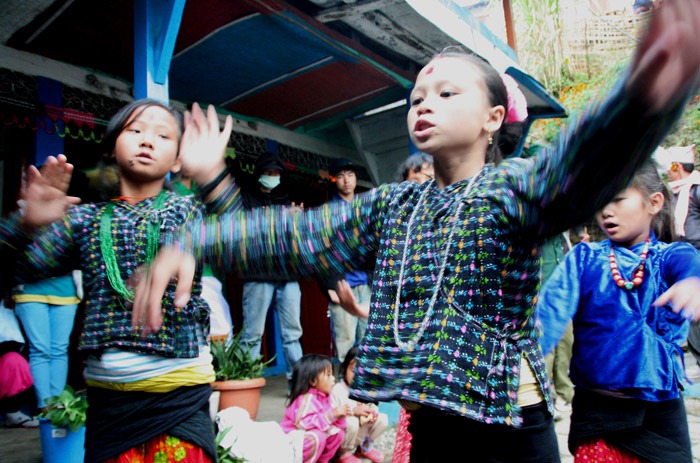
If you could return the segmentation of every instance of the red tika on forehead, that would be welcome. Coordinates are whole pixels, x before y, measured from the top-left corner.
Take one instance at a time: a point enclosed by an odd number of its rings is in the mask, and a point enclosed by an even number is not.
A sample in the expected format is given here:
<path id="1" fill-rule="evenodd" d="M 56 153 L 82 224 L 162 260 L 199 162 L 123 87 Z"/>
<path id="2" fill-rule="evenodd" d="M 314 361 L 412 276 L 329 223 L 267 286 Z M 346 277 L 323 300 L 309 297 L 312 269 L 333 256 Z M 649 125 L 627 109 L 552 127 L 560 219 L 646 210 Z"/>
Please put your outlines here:
<path id="1" fill-rule="evenodd" d="M 432 67 L 431 67 L 427 69 L 426 74 L 427 75 L 431 74 L 433 72 L 434 68 Z"/>

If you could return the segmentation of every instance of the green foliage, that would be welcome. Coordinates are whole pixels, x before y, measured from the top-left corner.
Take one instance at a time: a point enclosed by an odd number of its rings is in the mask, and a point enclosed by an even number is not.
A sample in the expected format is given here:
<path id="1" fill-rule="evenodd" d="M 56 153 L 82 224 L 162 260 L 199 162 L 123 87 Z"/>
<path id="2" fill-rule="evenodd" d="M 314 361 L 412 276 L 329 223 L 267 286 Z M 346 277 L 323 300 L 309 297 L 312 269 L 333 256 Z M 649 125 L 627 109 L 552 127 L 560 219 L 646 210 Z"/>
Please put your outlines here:
<path id="1" fill-rule="evenodd" d="M 593 101 L 603 97 L 619 79 L 627 63 L 615 63 L 605 72 L 590 78 L 579 76 L 573 80 L 560 91 L 558 99 L 567 109 L 571 116 L 584 109 Z M 681 118 L 662 144 L 664 147 L 675 146 L 684 146 L 696 143 L 700 140 L 700 92 L 687 105 Z M 529 137 L 532 143 L 546 144 L 556 140 L 562 125 L 567 125 L 570 118 L 563 119 L 543 119 L 535 121 L 530 130 Z"/>
<path id="2" fill-rule="evenodd" d="M 246 463 L 248 460 L 244 458 L 234 457 L 230 453 L 232 446 L 227 448 L 223 447 L 222 442 L 226 435 L 233 429 L 229 426 L 218 433 L 215 440 L 216 445 L 217 449 L 217 454 L 219 463 Z"/>
<path id="3" fill-rule="evenodd" d="M 255 357 L 251 355 L 250 348 L 240 341 L 243 331 L 242 329 L 239 333 L 232 338 L 228 337 L 223 339 L 213 339 L 211 343 L 211 352 L 213 359 L 213 365 L 215 372 L 217 381 L 232 380 L 240 380 L 251 379 L 261 377 L 264 370 L 274 359 L 274 357 L 267 361 L 263 361 L 263 356 L 259 355 Z"/>
<path id="4" fill-rule="evenodd" d="M 617 82 L 628 62 L 619 60 L 619 56 L 612 55 L 606 70 L 593 75 L 579 74 L 571 74 L 562 55 L 563 46 L 561 41 L 560 0 L 513 0 L 516 34 L 518 38 L 518 58 L 524 69 L 544 85 L 567 109 L 570 116 L 582 110 L 595 99 L 603 96 Z M 696 143 L 700 140 L 700 92 L 688 105 L 682 117 L 663 143 L 663 147 L 676 146 L 684 146 Z M 569 123 L 570 118 L 537 120 L 531 127 L 529 137 L 531 143 L 548 144 L 557 138 L 563 126 Z"/>
<path id="5" fill-rule="evenodd" d="M 515 18 L 516 34 L 518 38 L 518 50 L 519 62 L 527 64 L 527 71 L 536 77 L 544 86 L 551 90 L 561 88 L 564 77 L 561 71 L 564 67 L 564 59 L 562 55 L 561 38 L 561 26 L 559 18 L 560 5 L 558 0 L 514 0 L 512 4 Z"/>
<path id="6" fill-rule="evenodd" d="M 57 427 L 68 427 L 74 432 L 78 431 L 86 423 L 86 413 L 88 404 L 83 390 L 75 393 L 71 386 L 67 385 L 60 395 L 51 397 L 46 400 L 47 407 L 39 414 L 39 418 L 45 418 L 51 421 L 52 426 Z"/>

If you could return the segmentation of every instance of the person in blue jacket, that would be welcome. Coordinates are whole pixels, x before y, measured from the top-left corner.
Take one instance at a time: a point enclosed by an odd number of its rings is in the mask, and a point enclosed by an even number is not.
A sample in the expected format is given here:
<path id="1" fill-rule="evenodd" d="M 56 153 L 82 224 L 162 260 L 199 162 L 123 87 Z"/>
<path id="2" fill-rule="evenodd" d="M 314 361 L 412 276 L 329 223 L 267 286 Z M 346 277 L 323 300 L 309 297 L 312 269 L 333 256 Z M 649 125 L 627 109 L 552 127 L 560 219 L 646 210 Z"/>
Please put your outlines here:
<path id="1" fill-rule="evenodd" d="M 689 320 L 700 321 L 700 309 L 697 302 L 700 298 L 700 254 L 688 243 L 672 242 L 671 195 L 651 162 L 636 174 L 630 186 L 621 192 L 596 215 L 597 222 L 609 239 L 595 243 L 581 243 L 573 248 L 543 286 L 537 306 L 538 316 L 543 328 L 542 347 L 545 353 L 553 348 L 573 316 L 574 338 L 570 375 L 576 387 L 573 399 L 569 447 L 576 461 L 639 461 L 661 463 L 690 463 L 692 459 L 687 418 L 681 391 L 684 376 L 682 344 L 688 335 Z"/>

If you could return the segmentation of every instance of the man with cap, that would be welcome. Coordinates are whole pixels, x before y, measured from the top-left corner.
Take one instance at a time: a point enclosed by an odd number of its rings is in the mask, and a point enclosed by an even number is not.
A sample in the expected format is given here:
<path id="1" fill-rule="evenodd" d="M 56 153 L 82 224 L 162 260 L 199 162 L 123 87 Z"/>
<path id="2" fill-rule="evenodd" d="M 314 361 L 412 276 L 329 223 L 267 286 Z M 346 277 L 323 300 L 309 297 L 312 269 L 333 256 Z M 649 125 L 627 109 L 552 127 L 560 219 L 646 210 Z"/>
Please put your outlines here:
<path id="1" fill-rule="evenodd" d="M 679 239 L 688 242 L 700 251 L 700 187 L 700 172 L 695 170 L 695 145 L 679 146 L 671 147 L 665 150 L 666 172 L 669 183 L 674 195 L 674 210 L 675 232 Z"/>
<path id="2" fill-rule="evenodd" d="M 695 145 L 671 147 L 663 151 L 661 156 L 667 167 L 666 175 L 674 195 L 674 212 L 675 232 L 679 240 L 686 241 L 693 245 L 696 249 L 700 250 L 700 186 L 700 172 L 695 170 Z M 700 367 L 700 324 L 691 324 L 688 337 L 688 345 Z"/>
<path id="3" fill-rule="evenodd" d="M 367 322 L 365 318 L 361 318 L 344 310 L 340 305 L 330 302 L 329 311 L 337 358 L 342 362 L 350 349 L 361 341 L 366 330 Z M 340 158 L 332 161 L 329 167 L 329 173 L 335 185 L 335 192 L 329 201 L 341 201 L 352 202 L 357 184 L 357 174 L 358 166 L 348 159 Z M 326 283 L 331 290 L 336 287 L 337 282 L 344 279 L 348 284 L 358 304 L 369 304 L 371 294 L 368 275 L 364 270 L 355 270 L 339 276 Z"/>
<path id="4" fill-rule="evenodd" d="M 297 281 L 274 281 L 248 280 L 244 282 L 242 300 L 243 322 L 241 341 L 249 347 L 253 356 L 259 355 L 268 312 L 273 305 L 277 313 L 280 327 L 287 379 L 291 380 L 293 366 L 303 355 L 300 339 L 302 335 L 301 316 L 301 291 Z M 254 174 L 254 184 L 245 190 L 242 196 L 244 207 L 248 209 L 278 205 L 295 207 L 288 199 L 288 173 L 280 159 L 272 153 L 265 153 L 256 160 Z"/>

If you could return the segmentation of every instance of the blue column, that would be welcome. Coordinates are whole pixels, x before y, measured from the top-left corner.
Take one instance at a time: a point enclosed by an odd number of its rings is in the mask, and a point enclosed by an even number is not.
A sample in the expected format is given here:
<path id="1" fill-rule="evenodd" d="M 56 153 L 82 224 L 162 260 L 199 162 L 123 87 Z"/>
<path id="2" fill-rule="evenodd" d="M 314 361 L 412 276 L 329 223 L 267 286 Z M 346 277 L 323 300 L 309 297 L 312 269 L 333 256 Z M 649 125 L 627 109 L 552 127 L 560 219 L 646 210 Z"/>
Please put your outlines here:
<path id="1" fill-rule="evenodd" d="M 49 134 L 39 126 L 35 136 L 35 149 L 33 155 L 28 158 L 29 163 L 39 166 L 43 165 L 49 155 L 55 156 L 64 153 L 64 139 L 59 136 L 55 131 Z M 46 104 L 58 107 L 62 107 L 62 83 L 45 77 L 37 77 L 38 95 L 38 102 L 41 104 Z M 50 120 L 45 116 L 47 121 Z"/>
<path id="2" fill-rule="evenodd" d="M 184 9 L 185 0 L 135 0 L 134 5 L 134 91 L 136 99 L 151 98 L 167 103 L 169 101 L 168 76 L 169 68 Z"/>

